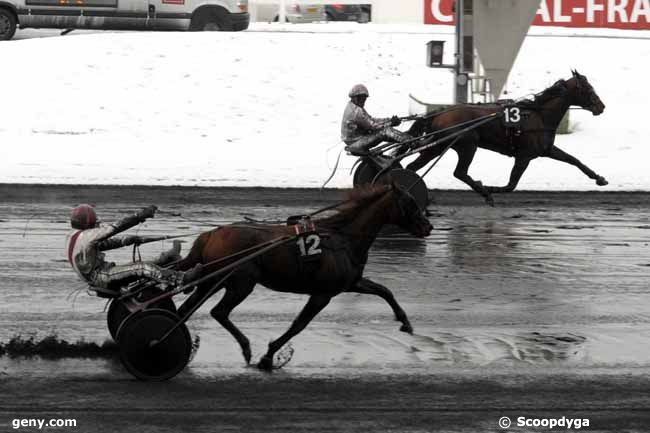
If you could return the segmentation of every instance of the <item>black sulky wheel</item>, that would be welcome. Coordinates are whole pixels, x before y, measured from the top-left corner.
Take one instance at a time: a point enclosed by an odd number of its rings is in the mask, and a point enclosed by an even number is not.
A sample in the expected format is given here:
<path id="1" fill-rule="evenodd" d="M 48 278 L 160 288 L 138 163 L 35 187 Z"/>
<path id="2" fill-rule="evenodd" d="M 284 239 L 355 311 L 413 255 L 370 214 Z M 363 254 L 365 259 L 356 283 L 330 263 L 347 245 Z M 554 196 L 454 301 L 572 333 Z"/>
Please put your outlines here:
<path id="1" fill-rule="evenodd" d="M 131 313 L 122 300 L 114 299 L 110 302 L 107 313 L 107 323 L 109 332 L 114 341 L 118 342 L 117 337 L 118 329 L 122 323 Z M 154 308 L 161 309 L 176 313 L 176 306 L 172 298 L 165 298 L 154 304 L 148 308 Z M 153 296 L 162 293 L 159 289 L 154 288 L 145 289 L 145 290 L 136 296 L 136 299 L 141 302 L 146 299 L 149 299 Z"/>
<path id="2" fill-rule="evenodd" d="M 184 323 L 178 326 L 165 340 L 159 341 L 167 332 L 179 322 L 179 318 L 173 313 L 166 310 L 156 309 L 151 309 L 134 313 L 128 317 L 120 327 L 118 335 L 121 362 L 128 371 L 139 380 L 150 381 L 162 381 L 167 380 L 175 376 L 183 370 L 189 361 L 192 350 L 192 343 L 189 331 Z"/>
<path id="3" fill-rule="evenodd" d="M 374 164 L 370 161 L 366 160 L 362 160 L 358 165 L 355 170 L 353 176 L 353 183 L 354 187 L 356 187 L 372 183 L 375 177 L 379 172 L 380 169 Z"/>
<path id="4" fill-rule="evenodd" d="M 393 169 L 382 174 L 374 182 L 387 183 L 394 182 L 401 187 L 408 191 L 414 198 L 422 210 L 426 209 L 429 201 L 428 196 L 428 190 L 424 181 L 415 171 L 400 168 L 396 169 Z"/>
<path id="5" fill-rule="evenodd" d="M 354 172 L 353 177 L 353 183 L 354 187 L 360 186 L 373 183 L 374 179 L 380 171 L 380 167 L 378 165 L 367 159 L 363 159 L 357 166 Z M 394 165 L 395 168 L 402 168 L 398 161 Z"/>

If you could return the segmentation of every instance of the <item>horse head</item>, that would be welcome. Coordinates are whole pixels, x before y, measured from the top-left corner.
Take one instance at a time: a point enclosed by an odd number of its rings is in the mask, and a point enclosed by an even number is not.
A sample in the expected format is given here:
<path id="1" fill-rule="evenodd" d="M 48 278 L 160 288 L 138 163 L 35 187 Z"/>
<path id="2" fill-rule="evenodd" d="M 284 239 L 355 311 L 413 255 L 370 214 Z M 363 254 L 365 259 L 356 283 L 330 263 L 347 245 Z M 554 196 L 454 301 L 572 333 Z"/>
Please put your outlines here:
<path id="1" fill-rule="evenodd" d="M 573 99 L 572 103 L 591 112 L 595 116 L 599 115 L 604 111 L 605 106 L 585 76 L 580 74 L 577 70 L 572 70 L 573 78 L 567 81 Z"/>
<path id="2" fill-rule="evenodd" d="M 390 186 L 393 199 L 392 207 L 390 215 L 391 223 L 396 225 L 407 231 L 415 236 L 423 238 L 429 236 L 433 227 L 413 197 L 407 190 L 392 182 Z"/>

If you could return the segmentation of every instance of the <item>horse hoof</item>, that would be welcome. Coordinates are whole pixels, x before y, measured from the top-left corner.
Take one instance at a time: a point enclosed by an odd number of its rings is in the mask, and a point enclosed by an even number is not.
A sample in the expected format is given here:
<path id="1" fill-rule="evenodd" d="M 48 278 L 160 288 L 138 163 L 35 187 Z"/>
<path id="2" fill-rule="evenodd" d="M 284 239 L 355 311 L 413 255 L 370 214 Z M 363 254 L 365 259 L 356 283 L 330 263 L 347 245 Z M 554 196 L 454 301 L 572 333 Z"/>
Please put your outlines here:
<path id="1" fill-rule="evenodd" d="M 410 323 L 405 323 L 407 324 L 403 324 L 400 328 L 400 331 L 403 332 L 413 335 L 413 329 Z"/>
<path id="2" fill-rule="evenodd" d="M 608 182 L 604 177 L 600 176 L 598 178 L 597 176 L 596 182 L 598 186 L 604 186 L 608 185 Z"/>
<path id="3" fill-rule="evenodd" d="M 263 356 L 260 360 L 257 365 L 258 369 L 269 372 L 272 371 L 273 367 L 273 361 L 272 357 L 267 356 Z"/>
<path id="4" fill-rule="evenodd" d="M 248 366 L 250 363 L 252 357 L 252 354 L 250 348 L 246 348 L 248 349 L 243 349 L 242 352 L 243 355 Z"/>

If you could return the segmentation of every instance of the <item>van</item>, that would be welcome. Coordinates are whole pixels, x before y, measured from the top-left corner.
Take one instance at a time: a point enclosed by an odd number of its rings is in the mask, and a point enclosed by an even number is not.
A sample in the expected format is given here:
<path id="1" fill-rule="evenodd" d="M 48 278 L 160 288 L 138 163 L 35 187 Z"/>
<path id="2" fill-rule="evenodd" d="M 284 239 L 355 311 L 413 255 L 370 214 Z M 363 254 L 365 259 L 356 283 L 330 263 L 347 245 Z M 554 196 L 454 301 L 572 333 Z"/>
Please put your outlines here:
<path id="1" fill-rule="evenodd" d="M 0 40 L 8 40 L 12 38 L 17 27 L 22 28 L 94 29 L 115 30 L 142 30 L 237 31 L 247 29 L 250 21 L 248 10 L 248 0 L 0 0 Z"/>

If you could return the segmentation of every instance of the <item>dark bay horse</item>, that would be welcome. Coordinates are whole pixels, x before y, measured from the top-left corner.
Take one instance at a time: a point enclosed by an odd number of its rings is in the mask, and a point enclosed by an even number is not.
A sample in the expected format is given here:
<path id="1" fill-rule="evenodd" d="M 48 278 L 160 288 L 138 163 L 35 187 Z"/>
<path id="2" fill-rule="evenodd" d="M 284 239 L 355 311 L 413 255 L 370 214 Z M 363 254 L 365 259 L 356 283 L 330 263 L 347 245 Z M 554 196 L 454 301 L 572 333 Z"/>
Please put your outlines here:
<path id="1" fill-rule="evenodd" d="M 248 297 L 258 283 L 274 291 L 304 294 L 309 296 L 307 303 L 287 331 L 269 344 L 267 352 L 258 363 L 259 368 L 268 370 L 272 368 L 274 354 L 293 337 L 302 331 L 333 297 L 345 292 L 370 294 L 382 297 L 391 307 L 397 320 L 401 322 L 401 331 L 412 333 L 412 327 L 405 313 L 388 288 L 362 277 L 369 250 L 382 227 L 387 224 L 394 224 L 418 237 L 427 237 L 433 228 L 410 194 L 394 184 L 354 189 L 350 194 L 347 201 L 337 209 L 335 215 L 314 220 L 318 241 L 314 238 L 308 248 L 317 248 L 321 256 L 317 262 L 300 264 L 299 249 L 294 241 L 282 245 L 245 264 L 224 282 L 225 295 L 211 311 L 212 317 L 231 333 L 240 345 L 246 362 L 250 364 L 251 354 L 249 339 L 230 321 L 229 316 L 233 309 Z M 199 263 L 205 264 L 204 275 L 223 265 L 210 266 L 210 262 L 283 236 L 294 234 L 295 226 L 258 224 L 252 225 L 234 224 L 201 234 L 194 243 L 188 255 L 179 265 L 179 269 L 188 269 Z M 201 284 L 178 311 L 181 317 L 209 292 L 212 284 Z"/>
<path id="2" fill-rule="evenodd" d="M 489 122 L 462 136 L 452 147 L 458 153 L 458 162 L 453 175 L 485 198 L 488 204 L 493 205 L 492 193 L 510 192 L 514 190 L 531 160 L 540 157 L 547 157 L 576 166 L 599 186 L 608 185 L 607 181 L 577 159 L 554 145 L 556 131 L 561 120 L 570 106 L 577 106 L 590 111 L 595 117 L 604 111 L 605 106 L 585 76 L 573 71 L 573 77 L 568 80 L 559 80 L 555 84 L 536 95 L 533 101 L 523 101 L 512 105 L 518 109 L 512 112 L 519 124 L 517 131 L 506 128 L 500 119 Z M 515 158 L 509 181 L 506 186 L 484 186 L 481 181 L 473 179 L 467 172 L 478 147 L 497 152 Z M 446 128 L 496 112 L 503 113 L 508 105 L 496 104 L 459 105 L 433 118 L 420 120 L 414 123 L 409 132 L 414 136 Z M 442 143 L 420 153 L 417 159 L 406 167 L 411 170 L 417 171 L 443 152 L 448 144 Z"/>

